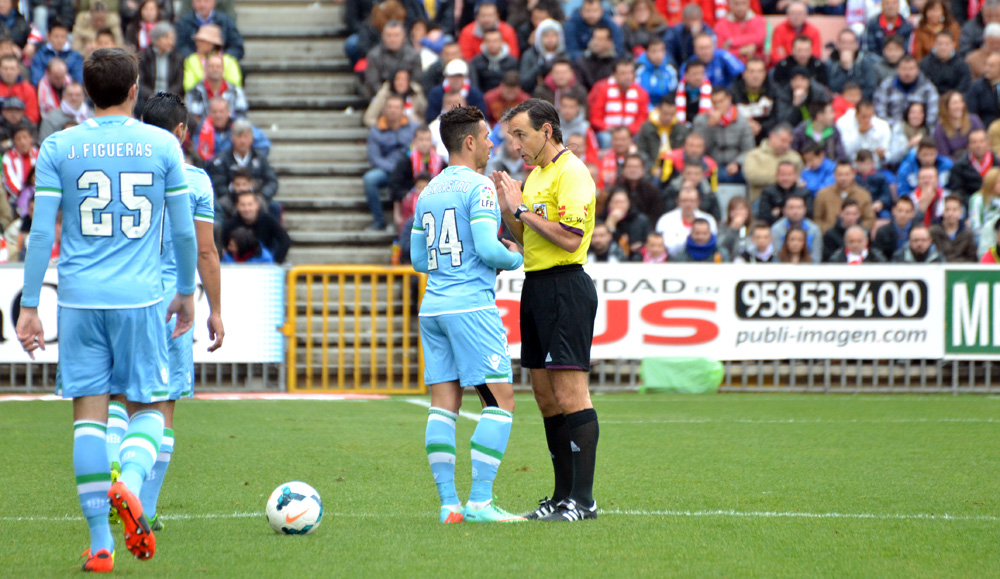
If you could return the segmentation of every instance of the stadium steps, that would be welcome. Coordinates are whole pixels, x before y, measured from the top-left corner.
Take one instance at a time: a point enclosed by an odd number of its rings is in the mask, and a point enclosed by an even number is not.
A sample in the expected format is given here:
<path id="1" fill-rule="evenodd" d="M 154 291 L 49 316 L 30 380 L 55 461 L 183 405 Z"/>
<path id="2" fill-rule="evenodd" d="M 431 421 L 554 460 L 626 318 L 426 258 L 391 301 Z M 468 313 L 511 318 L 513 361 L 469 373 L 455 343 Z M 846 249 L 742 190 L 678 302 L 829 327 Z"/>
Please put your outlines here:
<path id="1" fill-rule="evenodd" d="M 360 177 L 369 169 L 365 144 L 367 132 L 360 121 L 367 102 L 359 96 L 359 83 L 343 51 L 346 32 L 343 23 L 343 6 L 328 0 L 241 0 L 237 5 L 237 23 L 244 36 L 246 53 L 242 62 L 251 122 L 267 132 L 272 144 L 269 159 L 279 179 L 278 201 L 284 205 L 286 226 L 294 243 L 287 257 L 291 264 L 388 264 L 390 256 L 391 235 L 364 230 L 371 222 Z"/>

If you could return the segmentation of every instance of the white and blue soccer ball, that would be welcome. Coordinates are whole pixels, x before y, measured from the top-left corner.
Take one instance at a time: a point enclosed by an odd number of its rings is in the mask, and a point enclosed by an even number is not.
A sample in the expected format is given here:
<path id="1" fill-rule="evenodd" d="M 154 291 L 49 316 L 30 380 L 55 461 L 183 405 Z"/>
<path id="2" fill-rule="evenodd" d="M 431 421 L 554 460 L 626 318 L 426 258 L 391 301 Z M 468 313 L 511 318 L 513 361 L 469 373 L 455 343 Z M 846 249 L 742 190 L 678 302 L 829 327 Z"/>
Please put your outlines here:
<path id="1" fill-rule="evenodd" d="M 312 486 L 300 481 L 293 481 L 282 484 L 275 489 L 267 500 L 265 512 L 270 525 L 276 533 L 282 534 L 299 535 L 311 534 L 317 529 L 322 519 L 323 507 L 319 494 Z"/>

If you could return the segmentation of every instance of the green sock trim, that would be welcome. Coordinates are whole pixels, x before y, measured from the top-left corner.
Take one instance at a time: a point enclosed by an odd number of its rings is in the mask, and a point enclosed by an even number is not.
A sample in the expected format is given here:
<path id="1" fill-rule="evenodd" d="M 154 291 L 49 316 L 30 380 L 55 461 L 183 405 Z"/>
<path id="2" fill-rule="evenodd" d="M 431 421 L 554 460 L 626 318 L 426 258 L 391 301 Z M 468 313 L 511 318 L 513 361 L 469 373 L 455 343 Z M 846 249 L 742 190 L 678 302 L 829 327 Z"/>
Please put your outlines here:
<path id="1" fill-rule="evenodd" d="M 174 437 L 174 430 L 170 428 L 164 428 L 164 436 Z"/>
<path id="2" fill-rule="evenodd" d="M 484 446 L 473 441 L 470 441 L 471 449 L 487 455 L 498 460 L 502 460 L 504 453 L 488 447 Z"/>
<path id="3" fill-rule="evenodd" d="M 427 414 L 434 414 L 446 417 L 456 421 L 457 415 L 444 410 L 442 410 L 435 408 L 430 408 Z"/>
<path id="4" fill-rule="evenodd" d="M 96 428 L 106 432 L 106 424 L 95 422 L 79 422 L 74 425 L 74 430 L 82 428 Z"/>
<path id="5" fill-rule="evenodd" d="M 156 443 L 155 439 L 150 436 L 140 432 L 141 433 L 133 433 L 126 436 L 122 442 L 121 446 L 124 447 L 127 442 L 131 439 L 140 438 L 147 440 L 154 448 L 154 458 L 156 453 L 158 453 L 159 449 L 159 444 Z"/>
<path id="6" fill-rule="evenodd" d="M 482 414 L 490 414 L 502 416 L 509 418 L 512 418 L 512 413 L 499 408 L 493 407 L 483 408 Z"/>
<path id="7" fill-rule="evenodd" d="M 426 445 L 427 454 L 444 452 L 445 453 L 455 454 L 456 450 L 455 446 L 445 444 L 437 443 Z"/>
<path id="8" fill-rule="evenodd" d="M 109 409 L 112 408 L 121 408 L 122 410 L 126 410 L 126 407 L 124 403 L 117 401 L 111 401 L 109 404 Z"/>
<path id="9" fill-rule="evenodd" d="M 110 482 L 111 478 L 111 472 L 105 473 L 97 473 L 93 474 L 76 476 L 76 483 L 77 485 L 95 482 L 102 482 L 106 481 Z"/>

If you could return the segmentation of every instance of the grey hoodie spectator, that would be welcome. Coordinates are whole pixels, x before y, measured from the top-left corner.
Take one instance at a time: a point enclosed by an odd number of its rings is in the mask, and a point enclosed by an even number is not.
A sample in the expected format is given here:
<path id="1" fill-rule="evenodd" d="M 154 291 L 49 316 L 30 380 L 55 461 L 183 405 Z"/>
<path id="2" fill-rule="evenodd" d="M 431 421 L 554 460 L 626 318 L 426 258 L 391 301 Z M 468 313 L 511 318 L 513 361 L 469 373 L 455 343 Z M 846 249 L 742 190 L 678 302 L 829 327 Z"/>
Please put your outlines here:
<path id="1" fill-rule="evenodd" d="M 597 27 L 603 26 L 609 29 L 616 54 L 623 54 L 625 50 L 624 36 L 622 30 L 605 11 L 600 0 L 584 0 L 583 4 L 570 18 L 564 27 L 566 42 L 566 48 L 571 58 L 581 57 L 588 46 L 592 35 Z"/>
<path id="2" fill-rule="evenodd" d="M 910 235 L 909 240 L 906 246 L 898 250 L 893 254 L 892 261 L 896 263 L 943 263 L 945 260 L 933 243 L 929 229 L 923 225 L 914 225 L 910 231 Z"/>
<path id="3" fill-rule="evenodd" d="M 371 97 L 377 92 L 384 82 L 391 79 L 396 70 L 404 68 L 410 71 L 412 79 L 421 71 L 420 55 L 407 40 L 405 29 L 402 22 L 393 21 L 386 24 L 382 32 L 382 41 L 368 52 L 364 80 L 364 86 L 367 96 Z"/>
<path id="4" fill-rule="evenodd" d="M 547 73 L 556 58 L 566 53 L 565 37 L 562 25 L 556 20 L 548 19 L 541 22 L 535 30 L 535 43 L 522 54 L 520 65 L 521 87 L 529 94 L 533 92 L 539 81 L 539 76 Z"/>

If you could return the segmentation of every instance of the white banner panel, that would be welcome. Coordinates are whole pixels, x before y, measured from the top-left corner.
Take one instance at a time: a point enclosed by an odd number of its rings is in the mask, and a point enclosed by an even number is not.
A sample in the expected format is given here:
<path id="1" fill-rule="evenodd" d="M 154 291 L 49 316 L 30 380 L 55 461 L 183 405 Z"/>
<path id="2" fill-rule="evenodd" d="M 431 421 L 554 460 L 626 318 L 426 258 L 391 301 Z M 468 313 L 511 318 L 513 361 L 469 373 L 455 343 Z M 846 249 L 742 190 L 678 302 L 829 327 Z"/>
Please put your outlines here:
<path id="1" fill-rule="evenodd" d="M 222 291 L 223 321 L 226 333 L 223 348 L 213 353 L 208 353 L 207 348 L 211 343 L 206 324 L 209 313 L 208 300 L 199 281 L 196 293 L 196 307 L 194 359 L 200 363 L 277 363 L 283 360 L 283 337 L 277 328 L 283 324 L 284 284 L 284 271 L 277 266 L 239 265 L 222 267 Z M 23 271 L 21 266 L 1 266 L 0 271 L 0 363 L 22 363 L 30 360 L 16 339 L 14 314 L 23 283 Z M 55 267 L 50 267 L 46 275 L 40 303 L 40 314 L 46 334 L 47 349 L 36 353 L 36 361 L 55 363 L 58 359 L 58 338 L 56 321 L 58 278 Z"/>
<path id="2" fill-rule="evenodd" d="M 592 359 L 635 359 L 657 356 L 698 356 L 722 360 L 942 358 L 943 354 L 943 269 L 938 266 L 755 265 L 669 264 L 591 264 L 586 267 L 598 290 L 599 300 Z M 519 305 L 524 272 L 503 272 L 498 278 L 496 298 L 508 332 L 512 358 L 520 358 Z"/>

